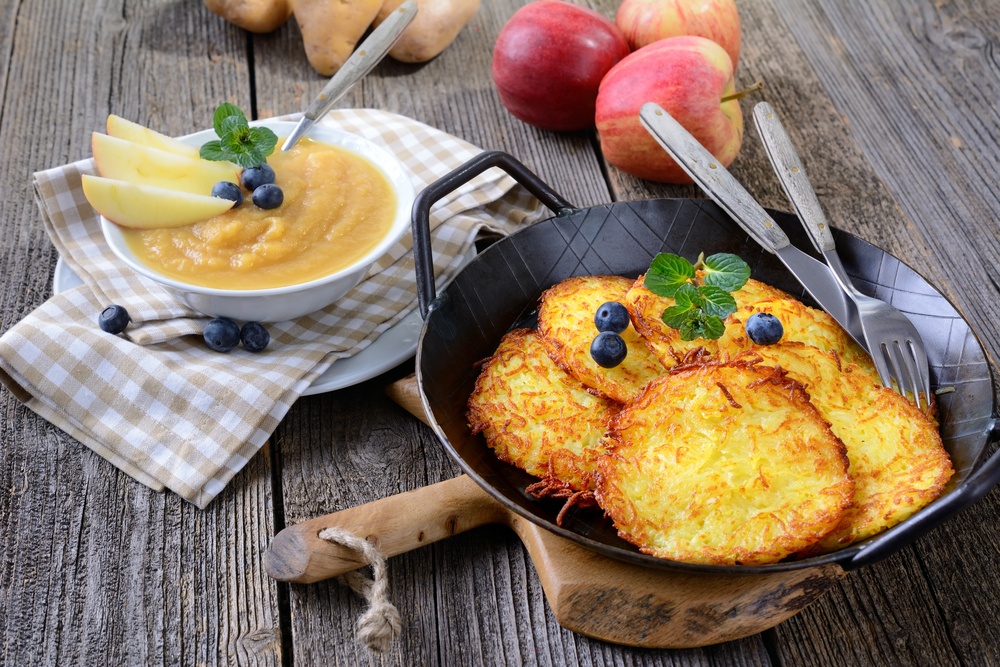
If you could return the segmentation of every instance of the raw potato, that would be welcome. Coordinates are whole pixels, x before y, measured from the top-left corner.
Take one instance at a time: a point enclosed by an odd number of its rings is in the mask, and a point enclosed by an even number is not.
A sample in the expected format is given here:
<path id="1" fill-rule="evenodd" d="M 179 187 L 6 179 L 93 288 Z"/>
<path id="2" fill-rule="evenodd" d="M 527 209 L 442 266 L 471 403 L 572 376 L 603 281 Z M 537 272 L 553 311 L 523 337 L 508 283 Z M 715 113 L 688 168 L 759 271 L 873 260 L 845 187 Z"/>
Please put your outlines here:
<path id="1" fill-rule="evenodd" d="M 314 69 L 322 75 L 329 76 L 336 72 L 350 56 L 358 42 L 377 16 L 383 0 L 291 0 L 293 12 L 301 31 L 308 60 Z"/>
<path id="2" fill-rule="evenodd" d="M 246 30 L 257 33 L 267 33 L 275 30 L 286 22 L 291 15 L 292 10 L 290 0 L 204 0 L 205 6 L 211 11 L 226 20 Z"/>
<path id="3" fill-rule="evenodd" d="M 417 0 L 418 10 L 416 17 L 403 33 L 388 54 L 398 61 L 410 63 L 427 62 L 438 55 L 453 42 L 459 33 L 477 12 L 480 6 L 480 0 Z M 401 4 L 404 0 L 385 0 L 375 20 L 376 26 Z"/>

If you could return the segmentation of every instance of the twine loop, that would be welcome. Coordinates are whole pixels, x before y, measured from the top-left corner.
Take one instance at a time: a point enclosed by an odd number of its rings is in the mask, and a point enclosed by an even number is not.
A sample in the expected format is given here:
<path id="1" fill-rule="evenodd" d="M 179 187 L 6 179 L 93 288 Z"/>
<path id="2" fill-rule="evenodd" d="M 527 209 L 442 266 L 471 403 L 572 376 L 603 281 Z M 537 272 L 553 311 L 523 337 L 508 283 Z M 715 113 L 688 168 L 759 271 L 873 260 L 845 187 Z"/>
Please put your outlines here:
<path id="1" fill-rule="evenodd" d="M 371 568 L 373 577 L 369 578 L 357 570 L 345 574 L 340 577 L 352 590 L 367 601 L 368 609 L 359 618 L 356 625 L 358 640 L 369 649 L 379 653 L 387 651 L 393 640 L 399 636 L 402 624 L 400 615 L 397 609 L 389 600 L 386 562 L 384 556 L 377 547 L 368 541 L 341 528 L 329 527 L 320 531 L 317 536 L 325 540 L 345 547 L 357 552 Z"/>

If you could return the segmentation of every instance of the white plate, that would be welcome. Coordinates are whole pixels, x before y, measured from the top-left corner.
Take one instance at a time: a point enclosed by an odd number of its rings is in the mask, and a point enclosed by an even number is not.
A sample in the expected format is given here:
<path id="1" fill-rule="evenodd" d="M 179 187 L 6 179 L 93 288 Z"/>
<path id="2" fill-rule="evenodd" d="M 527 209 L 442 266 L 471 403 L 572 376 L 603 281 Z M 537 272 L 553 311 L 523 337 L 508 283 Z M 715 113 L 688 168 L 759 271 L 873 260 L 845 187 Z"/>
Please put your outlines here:
<path id="1" fill-rule="evenodd" d="M 372 378 L 411 358 L 415 354 L 418 338 L 423 323 L 417 309 L 381 335 L 366 348 L 354 356 L 336 361 L 330 368 L 316 379 L 302 395 L 311 395 L 348 387 Z M 57 294 L 83 284 L 79 277 L 59 257 L 55 268 L 53 280 L 53 292 Z M 470 258 L 474 255 L 474 247 Z"/>

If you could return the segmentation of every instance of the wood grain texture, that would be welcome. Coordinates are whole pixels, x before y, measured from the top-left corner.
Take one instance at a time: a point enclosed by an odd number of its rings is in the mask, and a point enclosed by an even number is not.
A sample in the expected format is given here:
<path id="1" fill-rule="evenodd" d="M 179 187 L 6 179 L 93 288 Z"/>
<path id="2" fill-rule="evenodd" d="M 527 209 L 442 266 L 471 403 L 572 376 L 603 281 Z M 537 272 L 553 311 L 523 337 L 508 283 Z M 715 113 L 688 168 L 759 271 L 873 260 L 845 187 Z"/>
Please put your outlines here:
<path id="1" fill-rule="evenodd" d="M 573 664 L 584 660 L 602 664 L 622 659 L 646 659 L 650 665 L 670 664 L 670 657 L 622 647 L 606 655 L 604 645 L 561 629 L 546 604 L 542 586 L 520 542 L 504 529 L 484 528 L 391 560 L 393 598 L 407 624 L 397 655 L 384 657 L 384 664 Z M 498 102 L 489 73 L 492 44 L 501 26 L 521 2 L 488 2 L 450 48 L 428 64 L 417 66 L 385 61 L 338 106 L 372 106 L 404 114 L 487 148 L 498 148 L 514 154 L 578 206 L 607 202 L 610 196 L 588 133 L 554 134 L 528 127 L 508 114 Z M 414 422 L 401 433 L 372 433 L 382 411 L 398 415 L 400 410 L 384 394 L 385 377 L 352 389 L 299 401 L 278 433 L 282 483 L 287 524 L 453 477 L 458 471 L 428 429 Z M 353 622 L 363 610 L 360 601 L 337 582 L 322 582 L 308 586 L 290 585 L 294 655 L 308 664 L 323 657 L 338 656 L 347 665 L 365 655 L 353 641 Z M 270 90 L 306 91 L 303 106 L 324 84 L 309 69 L 281 63 L 272 67 L 258 59 L 256 85 L 260 109 L 277 107 Z M 342 434 L 318 430 L 291 436 L 287 429 L 298 428 L 297 409 L 319 404 L 320 414 L 352 415 L 368 424 Z M 287 26 L 264 41 L 267 49 L 294 35 L 295 28 Z M 317 457 L 333 440 L 340 448 L 335 458 Z M 741 640 L 754 653 L 765 653 L 759 640 Z M 604 1 L 602 9 L 609 14 L 612 3 Z"/>
<path id="2" fill-rule="evenodd" d="M 998 198 L 990 176 L 1000 154 L 995 100 L 1000 98 L 1000 81 L 995 55 L 1000 25 L 1000 6 L 991 2 L 905 3 L 872 3 L 848 9 L 833 2 L 796 3 L 781 14 L 782 21 L 803 52 L 838 113 L 844 115 L 851 140 L 873 171 L 872 182 L 883 182 L 902 214 L 872 221 L 856 230 L 843 222 L 860 218 L 849 206 L 831 213 L 831 221 L 889 249 L 941 287 L 971 322 L 994 361 L 997 357 L 995 305 L 998 291 L 996 272 Z M 806 629 L 808 649 L 791 661 L 826 660 L 843 649 L 843 662 L 867 661 L 873 664 L 1000 664 L 1000 631 L 978 621 L 1000 597 L 998 578 L 982 575 L 996 566 L 1000 547 L 996 526 L 1000 524 L 1000 493 L 995 489 L 986 498 L 911 547 L 871 569 L 859 572 L 842 583 L 843 597 L 832 595 L 776 630 L 782 641 L 791 629 Z M 827 625 L 828 618 L 849 614 L 854 616 L 850 625 Z M 799 641 L 776 642 L 783 656 Z M 802 139 L 823 154 L 821 137 Z M 815 641 L 823 634 L 835 640 L 828 644 Z M 811 177 L 818 168 L 807 162 Z"/>
<path id="3" fill-rule="evenodd" d="M 281 664 L 277 586 L 263 575 L 259 556 L 274 530 L 268 453 L 254 459 L 206 513 L 169 494 L 156 493 L 138 484 L 22 407 L 4 391 L 3 400 L 0 529 L 5 544 L 0 567 L 0 664 L 33 664 Z M 0 14 L 17 18 L 3 29 L 10 61 L 3 101 L 2 213 L 5 229 L 2 254 L 4 329 L 48 298 L 54 257 L 31 195 L 31 172 L 89 156 L 89 132 L 102 128 L 108 112 L 113 112 L 175 134 L 208 124 L 216 101 L 242 90 L 244 104 L 249 90 L 245 53 L 227 64 L 206 52 L 206 45 L 220 44 L 226 36 L 197 4 L 124 2 L 3 3 Z"/>
<path id="4" fill-rule="evenodd" d="M 788 28 L 806 52 L 810 65 L 825 84 L 837 80 L 840 85 L 827 87 L 838 110 L 847 117 L 865 117 L 865 123 L 848 123 L 856 142 L 911 220 L 906 233 L 930 256 L 923 263 L 945 267 L 954 286 L 952 297 L 995 350 L 998 325 L 981 317 L 978 305 L 994 298 L 999 287 L 997 248 L 978 241 L 985 236 L 995 238 L 999 229 L 995 213 L 1000 203 L 993 183 L 998 163 L 998 113 L 996 104 L 1000 66 L 995 59 L 1000 21 L 1000 7 L 990 2 L 904 3 L 878 3 L 861 11 L 847 11 L 833 3 L 801 3 L 787 14 Z"/>
<path id="5" fill-rule="evenodd" d="M 430 431 L 385 397 L 383 387 L 412 369 L 404 366 L 356 387 L 299 400 L 263 450 L 205 512 L 139 485 L 0 391 L 0 540 L 0 664 L 541 665 L 1000 665 L 999 491 L 887 560 L 849 575 L 804 611 L 762 635 L 700 649 L 655 651 L 615 646 L 565 631 L 550 611 L 538 576 L 519 539 L 506 527 L 483 527 L 390 560 L 390 592 L 404 619 L 403 635 L 387 656 L 371 656 L 353 640 L 363 603 L 338 581 L 280 587 L 264 575 L 260 555 L 282 526 L 453 477 L 459 472 Z M 1000 5 L 989 0 L 854 3 L 848 0 L 741 0 L 745 45 L 738 82 L 765 81 L 762 93 L 789 127 L 831 222 L 897 254 L 947 293 L 971 320 L 994 360 L 1000 351 L 999 200 L 994 182 L 1000 160 L 997 59 Z M 208 12 L 198 0 L 87 0 L 79 2 L 0 0 L 0 191 L 0 326 L 4 331 L 49 297 L 55 256 L 30 195 L 31 172 L 89 156 L 89 136 L 111 111 L 174 135 L 205 127 L 217 102 L 231 100 L 258 118 L 301 110 L 326 82 L 309 67 L 294 20 L 268 35 L 249 35 Z M 593 132 L 559 134 L 536 130 L 511 117 L 499 103 L 489 75 L 492 45 L 502 25 L 525 0 L 489 0 L 449 49 L 423 66 L 386 61 L 339 104 L 382 108 L 410 116 L 486 148 L 508 150 L 579 207 L 626 199 L 699 195 L 694 188 L 644 183 L 603 165 Z M 788 209 L 751 125 L 733 171 L 766 206 Z M 618 0 L 578 0 L 611 17 Z"/>
<path id="6" fill-rule="evenodd" d="M 823 595 L 845 573 L 837 566 L 817 567 L 765 575 L 699 574 L 658 570 L 616 560 L 558 536 L 506 509 L 470 476 L 461 476 L 320 516 L 285 527 L 273 538 L 263 558 L 268 575 L 281 581 L 312 584 L 365 567 L 366 561 L 353 549 L 322 537 L 324 530 L 337 527 L 374 544 L 386 558 L 392 558 L 485 525 L 500 524 L 512 528 L 526 548 L 541 583 L 549 606 L 559 625 L 575 633 L 625 646 L 649 648 L 689 648 L 718 644 L 760 633 L 791 617 Z M 401 381 L 417 392 L 416 378 L 411 376 Z M 424 411 L 419 405 L 413 415 L 424 422 Z"/>

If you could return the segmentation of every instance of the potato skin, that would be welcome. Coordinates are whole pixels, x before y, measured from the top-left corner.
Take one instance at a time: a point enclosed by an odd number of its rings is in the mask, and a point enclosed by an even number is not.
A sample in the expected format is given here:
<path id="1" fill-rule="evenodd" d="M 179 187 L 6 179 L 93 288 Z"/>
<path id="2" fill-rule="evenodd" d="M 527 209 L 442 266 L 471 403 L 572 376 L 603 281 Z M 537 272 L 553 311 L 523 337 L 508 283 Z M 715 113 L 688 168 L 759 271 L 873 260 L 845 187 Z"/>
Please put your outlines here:
<path id="1" fill-rule="evenodd" d="M 481 4 L 480 0 L 417 0 L 418 12 L 413 21 L 402 34 L 388 54 L 396 60 L 408 63 L 422 63 L 433 59 L 447 48 L 477 12 Z M 378 25 L 404 1 L 402 0 L 386 0 L 376 17 L 374 25 Z"/>
<path id="2" fill-rule="evenodd" d="M 282 25 L 290 18 L 292 10 L 289 0 L 204 0 L 205 6 L 215 14 L 241 28 L 256 33 L 266 33 L 274 31 Z"/>
<path id="3" fill-rule="evenodd" d="M 382 4 L 382 0 L 292 0 L 292 10 L 301 32 L 307 57 L 312 67 L 322 76 L 332 76 L 351 55 L 358 42 L 375 19 Z"/>

